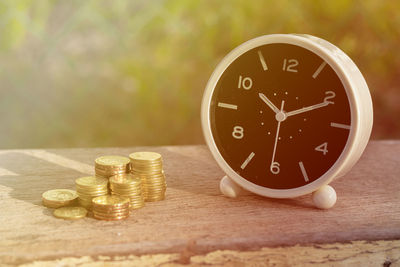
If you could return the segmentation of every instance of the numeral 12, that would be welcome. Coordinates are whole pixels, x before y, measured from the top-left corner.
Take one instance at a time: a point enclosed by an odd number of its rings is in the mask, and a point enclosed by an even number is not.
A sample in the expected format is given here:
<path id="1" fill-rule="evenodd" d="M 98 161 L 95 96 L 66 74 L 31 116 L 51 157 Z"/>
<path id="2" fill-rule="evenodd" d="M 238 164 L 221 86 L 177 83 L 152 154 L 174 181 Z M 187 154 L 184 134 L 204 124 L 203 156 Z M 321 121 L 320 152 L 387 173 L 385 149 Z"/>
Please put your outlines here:
<path id="1" fill-rule="evenodd" d="M 299 65 L 299 62 L 295 59 L 284 59 L 283 66 L 283 71 L 294 72 L 298 72 L 298 71 L 295 67 Z"/>

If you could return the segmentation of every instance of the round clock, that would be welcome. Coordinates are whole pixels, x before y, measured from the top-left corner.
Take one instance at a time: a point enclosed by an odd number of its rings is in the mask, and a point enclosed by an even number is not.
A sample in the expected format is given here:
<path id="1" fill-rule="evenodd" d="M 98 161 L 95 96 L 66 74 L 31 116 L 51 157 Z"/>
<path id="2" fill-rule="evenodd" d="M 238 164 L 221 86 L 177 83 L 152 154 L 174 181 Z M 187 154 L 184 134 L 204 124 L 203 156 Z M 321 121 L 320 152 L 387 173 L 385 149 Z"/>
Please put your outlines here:
<path id="1" fill-rule="evenodd" d="M 242 188 L 262 196 L 278 198 L 292 198 L 313 192 L 314 204 L 320 208 L 330 208 L 336 203 L 336 192 L 329 184 L 332 180 L 345 174 L 359 159 L 369 140 L 373 119 L 372 102 L 368 87 L 360 71 L 350 58 L 341 50 L 327 41 L 308 35 L 286 34 L 274 34 L 259 37 L 246 42 L 233 50 L 219 63 L 208 82 L 203 98 L 201 115 L 203 130 L 206 142 L 218 164 L 227 175 L 219 182 L 222 193 L 231 197 L 237 196 Z"/>

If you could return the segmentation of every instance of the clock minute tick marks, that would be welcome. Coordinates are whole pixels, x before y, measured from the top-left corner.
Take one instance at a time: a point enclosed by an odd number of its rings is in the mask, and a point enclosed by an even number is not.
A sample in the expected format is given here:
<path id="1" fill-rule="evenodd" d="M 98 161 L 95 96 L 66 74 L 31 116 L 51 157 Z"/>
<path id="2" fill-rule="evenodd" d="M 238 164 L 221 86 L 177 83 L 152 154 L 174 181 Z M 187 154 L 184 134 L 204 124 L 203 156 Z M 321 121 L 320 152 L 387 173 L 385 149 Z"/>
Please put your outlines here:
<path id="1" fill-rule="evenodd" d="M 220 107 L 230 109 L 237 110 L 238 108 L 238 106 L 236 105 L 226 103 L 220 102 L 218 103 L 218 107 Z"/>
<path id="2" fill-rule="evenodd" d="M 301 161 L 297 164 L 299 164 L 300 169 L 305 181 L 308 182 L 309 180 L 309 178 L 305 169 L 304 165 L 302 161 Z"/>
<path id="3" fill-rule="evenodd" d="M 332 127 L 344 129 L 350 130 L 351 127 L 352 126 L 343 124 L 331 122 L 330 125 Z"/>
<path id="4" fill-rule="evenodd" d="M 255 153 L 253 152 L 251 152 L 244 162 L 242 164 L 240 168 L 243 169 L 245 169 L 249 162 L 252 160 L 255 155 Z"/>
<path id="5" fill-rule="evenodd" d="M 326 64 L 325 60 L 317 69 L 312 76 L 315 80 L 317 77 L 326 65 Z"/>
<path id="6" fill-rule="evenodd" d="M 268 67 L 264 58 L 260 50 L 258 50 L 258 55 L 262 66 L 264 71 L 268 70 Z"/>

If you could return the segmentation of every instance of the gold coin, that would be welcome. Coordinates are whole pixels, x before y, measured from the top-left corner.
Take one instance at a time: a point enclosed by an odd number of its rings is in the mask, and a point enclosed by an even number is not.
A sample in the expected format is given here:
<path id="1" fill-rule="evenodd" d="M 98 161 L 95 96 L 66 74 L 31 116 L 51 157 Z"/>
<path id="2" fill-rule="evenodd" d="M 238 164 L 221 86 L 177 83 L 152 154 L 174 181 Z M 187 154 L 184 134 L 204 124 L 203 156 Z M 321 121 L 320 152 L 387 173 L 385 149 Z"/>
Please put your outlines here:
<path id="1" fill-rule="evenodd" d="M 99 205 L 93 204 L 94 209 L 99 212 L 102 212 L 111 213 L 115 211 L 120 211 L 127 210 L 129 206 L 129 202 L 127 203 L 126 203 L 121 206 L 109 206 Z"/>
<path id="2" fill-rule="evenodd" d="M 63 207 L 61 208 L 55 209 L 53 213 L 55 217 L 69 220 L 73 220 L 82 218 L 86 216 L 87 215 L 87 211 L 85 208 L 81 207 Z"/>
<path id="3" fill-rule="evenodd" d="M 123 216 L 130 213 L 129 207 L 123 210 L 119 210 L 110 212 L 106 212 L 102 211 L 94 210 L 93 213 L 96 214 L 106 217 L 119 216 Z"/>
<path id="4" fill-rule="evenodd" d="M 49 190 L 43 193 L 42 196 L 43 203 L 44 205 L 52 208 L 65 206 L 70 204 L 75 200 L 76 200 L 78 196 L 76 192 L 77 191 L 66 189 L 55 189 L 53 190 Z"/>
<path id="5" fill-rule="evenodd" d="M 165 198 L 163 195 L 162 197 L 154 198 L 146 198 L 146 202 L 155 202 L 164 200 Z"/>
<path id="6" fill-rule="evenodd" d="M 78 197 L 76 191 L 67 189 L 55 189 L 53 190 L 49 190 L 43 193 L 42 196 L 45 200 L 51 201 L 53 202 L 62 201 L 60 202 L 70 201 Z"/>
<path id="7" fill-rule="evenodd" d="M 85 188 L 91 188 L 99 186 L 107 186 L 108 182 L 108 179 L 94 176 L 86 176 L 88 177 L 83 177 L 76 179 L 75 183 L 79 186 Z"/>
<path id="8" fill-rule="evenodd" d="M 115 171 L 121 171 L 129 169 L 129 163 L 125 165 L 100 165 L 96 163 L 95 165 L 95 169 L 97 170 L 104 171 L 110 171 L 108 170 Z"/>
<path id="9" fill-rule="evenodd" d="M 129 200 L 128 198 L 112 195 L 113 196 L 107 195 L 105 196 L 101 196 L 97 197 L 92 200 L 93 204 L 99 205 L 110 206 L 120 206 L 125 204 L 129 202 Z"/>
<path id="10" fill-rule="evenodd" d="M 135 175 L 129 174 L 124 174 L 120 175 L 117 175 L 110 177 L 109 182 L 110 180 L 111 185 L 116 186 L 136 186 L 134 185 L 140 186 L 141 184 L 141 179 L 136 177 L 133 176 Z"/>
<path id="11" fill-rule="evenodd" d="M 97 168 L 95 168 L 95 171 L 96 175 L 100 175 L 101 176 L 113 174 L 115 175 L 119 174 L 128 173 L 129 171 L 130 170 L 126 168 L 122 169 L 109 169 L 105 170 Z"/>
<path id="12" fill-rule="evenodd" d="M 108 186 L 99 187 L 91 188 L 83 188 L 79 186 L 76 186 L 77 191 L 78 195 L 79 193 L 88 194 L 93 194 L 105 192 L 108 192 Z"/>
<path id="13" fill-rule="evenodd" d="M 162 157 L 161 156 L 159 153 L 153 152 L 135 152 L 129 155 L 129 157 L 134 161 L 160 161 Z"/>
<path id="14" fill-rule="evenodd" d="M 93 216 L 95 219 L 109 221 L 114 221 L 126 219 L 130 216 L 128 215 L 119 216 L 111 217 L 105 217 L 100 215 L 96 215 L 94 214 Z"/>
<path id="15" fill-rule="evenodd" d="M 126 157 L 120 156 L 116 156 L 110 155 L 112 156 L 102 156 L 96 159 L 95 162 L 97 164 L 101 166 L 116 166 L 114 167 L 120 166 L 124 166 L 129 164 L 130 163 L 130 159 Z"/>

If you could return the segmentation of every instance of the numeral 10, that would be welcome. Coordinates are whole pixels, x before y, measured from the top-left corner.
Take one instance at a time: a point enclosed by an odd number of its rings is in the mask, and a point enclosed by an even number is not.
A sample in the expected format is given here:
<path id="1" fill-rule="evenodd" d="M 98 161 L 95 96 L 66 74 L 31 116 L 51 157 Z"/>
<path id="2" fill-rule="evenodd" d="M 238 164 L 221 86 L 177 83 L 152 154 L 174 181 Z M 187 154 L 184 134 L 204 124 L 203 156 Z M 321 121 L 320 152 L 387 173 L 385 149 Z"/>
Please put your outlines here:
<path id="1" fill-rule="evenodd" d="M 238 87 L 239 89 L 242 88 L 246 90 L 250 90 L 252 86 L 252 82 L 253 83 L 251 78 L 249 77 L 244 77 L 244 79 L 241 75 L 239 76 Z"/>

